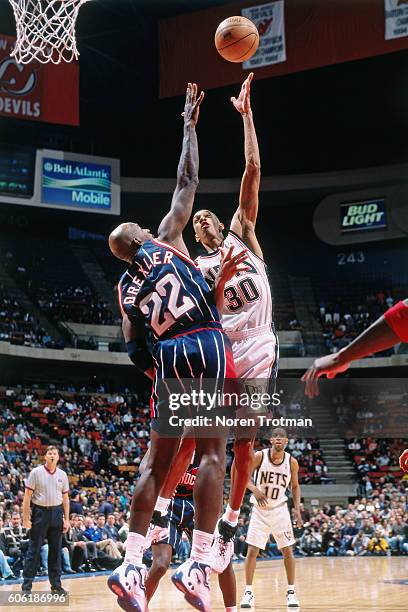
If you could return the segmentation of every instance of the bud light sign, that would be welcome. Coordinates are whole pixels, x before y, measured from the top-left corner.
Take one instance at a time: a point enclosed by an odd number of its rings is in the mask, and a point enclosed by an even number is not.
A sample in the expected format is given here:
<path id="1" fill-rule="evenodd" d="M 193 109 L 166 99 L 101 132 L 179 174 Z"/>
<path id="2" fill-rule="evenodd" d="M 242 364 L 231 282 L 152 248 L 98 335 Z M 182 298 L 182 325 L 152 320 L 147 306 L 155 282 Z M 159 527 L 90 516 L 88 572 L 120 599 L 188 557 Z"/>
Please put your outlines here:
<path id="1" fill-rule="evenodd" d="M 340 209 L 341 211 L 341 229 L 342 233 L 349 232 L 387 228 L 386 206 L 384 198 L 353 203 L 342 204 Z"/>
<path id="2" fill-rule="evenodd" d="M 112 195 L 111 191 L 112 181 L 112 170 L 110 165 L 103 165 L 65 159 L 59 159 L 44 157 L 42 161 L 42 203 L 67 207 L 102 210 L 110 212 L 112 204 Z"/>

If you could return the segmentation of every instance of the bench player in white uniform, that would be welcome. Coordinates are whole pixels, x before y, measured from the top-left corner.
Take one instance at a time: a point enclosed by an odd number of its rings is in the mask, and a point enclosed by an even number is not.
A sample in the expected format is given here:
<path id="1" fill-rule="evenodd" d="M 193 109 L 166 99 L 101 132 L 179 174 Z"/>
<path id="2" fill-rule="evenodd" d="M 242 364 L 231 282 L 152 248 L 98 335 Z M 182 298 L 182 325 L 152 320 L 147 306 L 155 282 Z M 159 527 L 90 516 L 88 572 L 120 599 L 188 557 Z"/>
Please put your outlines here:
<path id="1" fill-rule="evenodd" d="M 272 431 L 271 447 L 256 452 L 253 480 L 247 487 L 252 493 L 250 501 L 253 505 L 249 526 L 246 538 L 248 549 L 245 565 L 246 587 L 240 608 L 250 608 L 256 605 L 252 587 L 257 557 L 260 549 L 264 550 L 271 534 L 272 534 L 283 556 L 288 583 L 287 598 L 287 606 L 291 608 L 299 608 L 299 602 L 296 596 L 294 587 L 295 575 L 295 561 L 292 548 L 296 541 L 294 537 L 291 518 L 287 503 L 287 488 L 291 485 L 296 522 L 299 527 L 302 522 L 300 508 L 301 492 L 298 480 L 298 472 L 299 468 L 297 460 L 284 450 L 288 441 L 285 430 L 277 428 Z"/>
<path id="2" fill-rule="evenodd" d="M 231 255 L 246 252 L 247 256 L 243 264 L 247 269 L 238 273 L 225 285 L 217 288 L 216 293 L 221 296 L 221 303 L 217 300 L 217 306 L 220 311 L 223 328 L 231 340 L 237 377 L 249 392 L 265 392 L 271 388 L 270 381 L 276 379 L 278 360 L 278 342 L 272 322 L 272 300 L 270 286 L 261 248 L 255 232 L 259 201 L 260 169 L 260 155 L 250 102 L 250 87 L 253 76 L 252 72 L 243 84 L 238 98 L 231 98 L 232 103 L 243 119 L 246 163 L 240 190 L 239 205 L 232 219 L 230 230 L 225 238 L 223 234 L 224 227 L 215 214 L 208 210 L 200 210 L 192 217 L 196 240 L 204 246 L 208 254 L 195 259 L 210 286 L 214 284 L 218 270 L 226 263 Z M 238 431 L 234 449 L 235 458 L 232 473 L 232 480 L 229 503 L 218 527 L 221 538 L 215 538 L 220 553 L 214 557 L 213 569 L 219 573 L 225 569 L 233 552 L 232 538 L 235 532 L 246 486 L 252 473 L 253 457 L 253 441 L 257 430 Z"/>

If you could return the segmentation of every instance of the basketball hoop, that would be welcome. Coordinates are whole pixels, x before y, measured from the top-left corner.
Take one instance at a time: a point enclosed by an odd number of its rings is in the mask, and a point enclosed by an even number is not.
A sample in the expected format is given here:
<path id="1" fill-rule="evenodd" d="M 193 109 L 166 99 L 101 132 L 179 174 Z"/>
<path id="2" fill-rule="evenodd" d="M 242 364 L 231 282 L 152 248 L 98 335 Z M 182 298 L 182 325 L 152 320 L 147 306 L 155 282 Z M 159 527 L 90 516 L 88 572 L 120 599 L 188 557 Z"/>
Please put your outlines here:
<path id="1" fill-rule="evenodd" d="M 76 46 L 75 27 L 80 7 L 86 2 L 92 0 L 8 0 L 12 6 L 16 22 L 17 36 L 16 46 L 11 54 L 19 64 L 26 64 L 34 60 L 43 63 L 51 62 L 58 65 L 61 61 L 70 62 L 78 58 L 79 54 Z"/>

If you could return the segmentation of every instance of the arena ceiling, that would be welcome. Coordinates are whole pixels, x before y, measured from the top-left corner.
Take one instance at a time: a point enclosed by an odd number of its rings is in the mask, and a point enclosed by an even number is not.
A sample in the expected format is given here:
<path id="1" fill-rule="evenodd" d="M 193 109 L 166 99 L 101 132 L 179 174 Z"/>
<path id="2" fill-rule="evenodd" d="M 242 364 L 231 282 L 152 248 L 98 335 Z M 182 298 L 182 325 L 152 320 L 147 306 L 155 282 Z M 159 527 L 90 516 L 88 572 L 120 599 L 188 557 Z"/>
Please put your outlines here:
<path id="1" fill-rule="evenodd" d="M 69 128 L 5 119 L 0 119 L 0 131 L 5 141 L 16 142 L 121 157 L 123 175 L 146 176 L 174 176 L 180 145 L 180 112 L 183 102 L 181 98 L 158 100 L 158 61 L 157 24 L 159 19 L 182 13 L 229 3 L 221 0 L 94 0 L 81 9 L 78 26 L 81 74 L 81 128 Z M 407 161 L 408 103 L 408 51 L 262 81 L 254 82 L 253 99 L 262 152 L 264 174 L 286 174 L 345 169 Z M 238 176 L 242 168 L 242 135 L 239 123 L 229 107 L 229 98 L 238 87 L 227 87 L 209 92 L 200 121 L 201 175 L 209 177 Z M 0 0 L 0 32 L 11 35 L 16 31 L 8 0 Z"/>

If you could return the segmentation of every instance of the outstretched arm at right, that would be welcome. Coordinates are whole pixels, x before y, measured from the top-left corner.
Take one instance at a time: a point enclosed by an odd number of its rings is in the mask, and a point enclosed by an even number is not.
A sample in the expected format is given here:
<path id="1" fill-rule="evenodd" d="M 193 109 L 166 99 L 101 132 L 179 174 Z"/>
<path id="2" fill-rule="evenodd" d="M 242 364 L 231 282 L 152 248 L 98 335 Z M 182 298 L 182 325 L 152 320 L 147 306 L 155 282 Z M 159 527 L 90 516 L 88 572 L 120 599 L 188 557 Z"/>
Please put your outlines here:
<path id="1" fill-rule="evenodd" d="M 315 360 L 313 364 L 302 377 L 302 381 L 306 383 L 305 394 L 311 398 L 318 396 L 318 379 L 324 375 L 328 378 L 333 378 L 338 374 L 347 370 L 351 363 L 353 361 L 381 351 L 386 350 L 405 339 L 405 336 L 397 333 L 390 314 L 398 307 L 404 312 L 404 304 L 406 308 L 406 316 L 408 317 L 408 299 L 402 304 L 390 309 L 352 342 L 337 353 L 325 356 Z M 407 320 L 407 329 L 406 334 L 408 339 L 408 318 Z M 401 322 L 399 326 L 401 329 Z"/>

